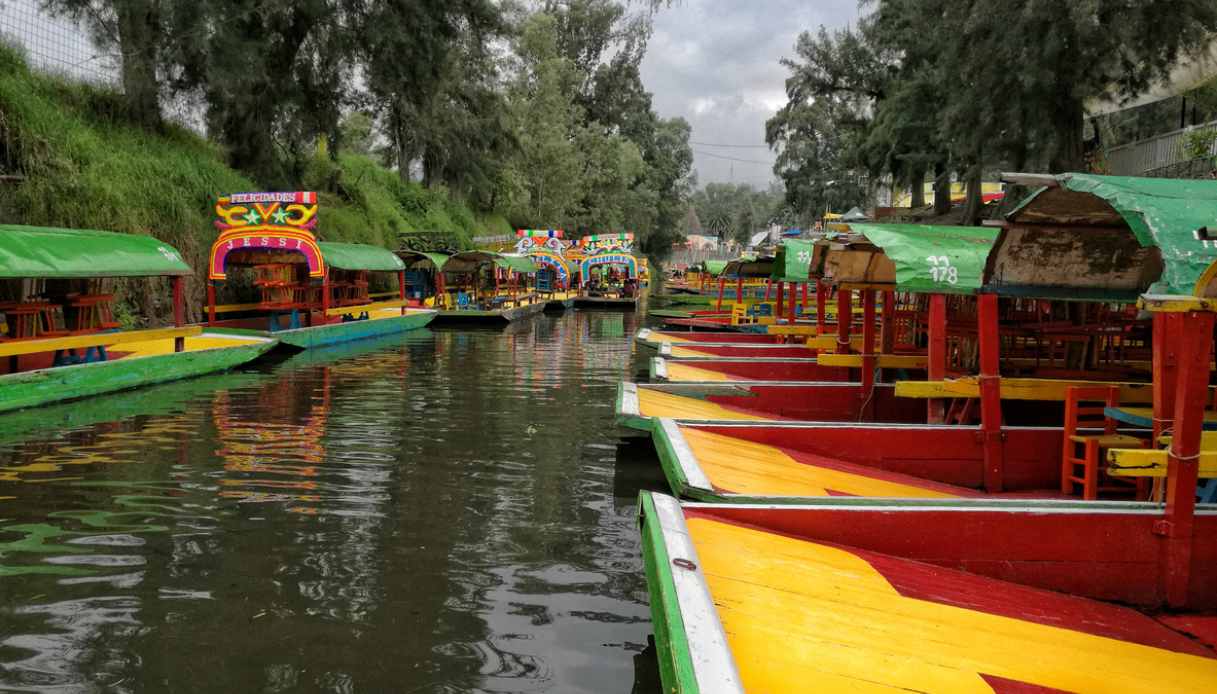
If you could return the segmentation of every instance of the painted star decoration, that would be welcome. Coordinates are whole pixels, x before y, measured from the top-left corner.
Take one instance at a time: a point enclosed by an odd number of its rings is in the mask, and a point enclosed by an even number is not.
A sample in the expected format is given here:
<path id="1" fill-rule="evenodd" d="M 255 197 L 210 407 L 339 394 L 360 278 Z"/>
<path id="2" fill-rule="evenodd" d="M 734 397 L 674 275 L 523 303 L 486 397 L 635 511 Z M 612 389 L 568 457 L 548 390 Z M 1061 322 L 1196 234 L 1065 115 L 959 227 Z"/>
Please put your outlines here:
<path id="1" fill-rule="evenodd" d="M 251 210 L 246 216 L 246 221 L 250 224 L 256 225 L 261 221 L 261 217 L 256 210 Z"/>
<path id="2" fill-rule="evenodd" d="M 271 215 L 276 224 L 285 225 L 288 217 L 287 213 L 283 209 L 279 208 Z"/>

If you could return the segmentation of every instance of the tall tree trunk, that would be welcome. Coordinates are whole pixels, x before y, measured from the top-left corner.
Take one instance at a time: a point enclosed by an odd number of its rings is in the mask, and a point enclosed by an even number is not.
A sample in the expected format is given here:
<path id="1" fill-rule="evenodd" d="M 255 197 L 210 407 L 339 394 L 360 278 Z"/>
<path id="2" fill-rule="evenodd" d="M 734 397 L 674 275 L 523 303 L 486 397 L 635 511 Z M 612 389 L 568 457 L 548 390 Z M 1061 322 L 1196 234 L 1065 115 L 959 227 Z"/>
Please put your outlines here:
<path id="1" fill-rule="evenodd" d="M 121 55 L 121 75 L 125 97 L 132 117 L 145 128 L 154 129 L 161 125 L 161 116 L 159 108 L 159 83 L 156 72 L 158 56 L 160 24 L 158 0 L 127 0 L 113 3 L 116 14 Z"/>
<path id="2" fill-rule="evenodd" d="M 911 195 L 911 208 L 918 209 L 925 207 L 924 181 L 926 169 L 924 165 L 919 164 L 913 167 L 910 177 Z"/>
<path id="3" fill-rule="evenodd" d="M 969 168 L 966 175 L 966 188 L 967 192 L 966 203 L 962 225 L 967 226 L 974 226 L 979 224 L 982 205 L 982 168 L 979 163 Z"/>
<path id="4" fill-rule="evenodd" d="M 1084 171 L 1085 164 L 1083 136 L 1084 128 L 1084 110 L 1081 101 L 1071 98 L 1061 100 L 1054 114 L 1055 141 L 1052 155 L 1049 161 L 1050 173 L 1062 173 Z"/>
<path id="5" fill-rule="evenodd" d="M 945 160 L 934 163 L 934 193 L 935 197 L 934 202 L 934 214 L 937 216 L 943 216 L 950 213 L 951 205 L 951 183 Z"/>

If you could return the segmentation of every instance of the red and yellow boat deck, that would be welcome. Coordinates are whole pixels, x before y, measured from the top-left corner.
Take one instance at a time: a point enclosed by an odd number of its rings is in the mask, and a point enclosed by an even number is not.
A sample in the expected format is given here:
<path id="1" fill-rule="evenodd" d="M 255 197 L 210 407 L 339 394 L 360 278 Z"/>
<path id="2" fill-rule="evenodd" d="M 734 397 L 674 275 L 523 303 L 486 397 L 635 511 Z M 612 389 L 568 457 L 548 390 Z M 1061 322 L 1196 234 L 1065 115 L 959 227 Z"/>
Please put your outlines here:
<path id="1" fill-rule="evenodd" d="M 1051 692 L 1208 692 L 1217 680 L 1217 656 L 1211 646 L 1188 636 L 1208 618 L 1191 616 L 1157 619 L 1135 609 L 1084 597 L 1086 585 L 1073 595 L 942 566 L 832 541 L 831 533 L 780 532 L 746 522 L 749 517 L 763 518 L 765 508 L 677 503 L 673 498 L 649 493 L 641 500 L 644 543 L 665 691 L 779 692 L 798 691 Z M 848 514 L 842 509 L 804 512 Z M 1047 513 L 1075 513 L 1064 508 Z"/>

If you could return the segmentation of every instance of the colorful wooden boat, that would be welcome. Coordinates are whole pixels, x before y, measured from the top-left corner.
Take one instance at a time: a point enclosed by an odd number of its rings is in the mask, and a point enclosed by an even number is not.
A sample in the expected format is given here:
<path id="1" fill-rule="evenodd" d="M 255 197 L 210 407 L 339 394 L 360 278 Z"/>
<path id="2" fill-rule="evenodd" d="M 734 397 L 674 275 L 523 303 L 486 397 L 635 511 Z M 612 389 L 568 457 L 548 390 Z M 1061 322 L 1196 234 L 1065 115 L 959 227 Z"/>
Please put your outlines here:
<path id="1" fill-rule="evenodd" d="M 788 357 L 778 358 L 744 357 L 689 357 L 675 360 L 662 357 L 655 357 L 650 360 L 649 377 L 653 381 L 690 382 L 725 381 L 844 381 L 849 379 L 849 369 L 823 366 L 814 357 L 798 359 Z"/>
<path id="2" fill-rule="evenodd" d="M 436 320 L 438 324 L 456 324 L 504 327 L 513 322 L 537 315 L 546 309 L 549 299 L 537 292 L 531 280 L 539 270 L 537 264 L 526 256 L 477 250 L 459 252 L 445 259 L 435 276 L 436 285 L 434 302 L 439 311 Z"/>
<path id="3" fill-rule="evenodd" d="M 299 350 L 403 332 L 422 327 L 433 321 L 436 311 L 411 307 L 406 295 L 405 264 L 392 252 L 375 246 L 319 241 L 313 233 L 317 223 L 317 194 L 309 192 L 283 193 L 240 193 L 220 198 L 216 206 L 220 234 L 210 252 L 208 286 L 208 328 L 227 334 L 273 336 L 283 345 Z M 217 305 L 217 294 L 234 273 L 244 273 L 258 293 L 258 302 Z M 377 296 L 370 295 L 371 282 L 380 277 L 397 284 L 397 291 Z"/>
<path id="4" fill-rule="evenodd" d="M 574 278 L 566 253 L 569 243 L 563 240 L 564 230 L 517 230 L 517 241 L 515 252 L 532 260 L 538 268 L 535 279 L 536 292 L 546 299 L 545 311 L 563 311 L 574 307 L 576 293 L 572 288 Z"/>
<path id="5" fill-rule="evenodd" d="M 639 344 L 656 349 L 665 343 L 682 345 L 702 342 L 716 344 L 748 343 L 765 344 L 778 344 L 785 338 L 781 335 L 762 333 L 718 332 L 720 333 L 691 331 L 665 331 L 643 328 L 636 334 L 635 339 Z"/>
<path id="6" fill-rule="evenodd" d="M 615 413 L 618 423 L 629 428 L 650 432 L 655 422 L 664 418 L 687 422 L 737 422 L 775 420 L 794 420 L 827 422 L 858 421 L 868 409 L 879 422 L 922 423 L 926 414 L 924 404 L 916 400 L 895 397 L 895 384 L 877 384 L 873 390 L 871 404 L 861 397 L 862 387 L 858 382 L 711 381 L 707 382 L 653 383 L 642 384 L 625 382 L 619 384 Z"/>
<path id="7" fill-rule="evenodd" d="M 1088 310 L 1108 310 L 1111 303 L 1127 303 L 1152 285 L 1177 290 L 1196 281 L 1217 251 L 1195 243 L 1191 227 L 1217 211 L 1217 182 L 1192 187 L 1185 213 L 1176 207 L 1180 198 L 1153 193 L 1161 183 L 1068 176 L 1018 208 L 983 262 L 956 262 L 950 251 L 946 266 L 957 267 L 956 284 L 977 286 L 971 333 L 975 349 L 954 349 L 954 354 L 975 354 L 979 377 L 897 382 L 896 396 L 930 400 L 926 421 L 955 423 L 888 427 L 883 425 L 815 423 L 738 423 L 727 426 L 684 421 L 660 421 L 653 433 L 674 489 L 703 500 L 746 497 L 785 502 L 829 494 L 913 496 L 1029 495 L 1047 497 L 1077 493 L 1084 486 L 1070 483 L 1062 422 L 1069 419 L 1070 388 L 1111 390 L 1116 411 L 1152 402 L 1153 387 L 1125 377 L 1151 360 L 1133 353 L 1148 348 L 1148 331 L 1134 313 L 1116 311 L 1097 321 Z M 1086 324 L 1054 325 L 1040 334 L 1054 336 L 1080 334 L 1090 347 L 1078 352 L 1090 355 L 1080 367 L 1066 351 L 1056 357 L 1043 353 L 1039 338 L 1018 325 L 1028 298 L 1037 311 L 1068 298 L 1068 313 Z M 887 253 L 893 275 L 904 273 L 933 287 L 943 284 L 941 273 L 926 272 L 925 251 Z M 930 318 L 928 361 L 930 375 L 948 373 L 944 315 Z M 1155 317 L 1153 348 L 1166 350 L 1179 336 Z M 1088 244 L 1096 238 L 1119 253 L 1096 261 Z M 864 228 L 871 246 L 884 233 L 902 234 L 902 230 Z M 1043 357 L 1042 372 L 1005 376 L 1002 369 L 1026 373 Z M 1118 432 L 1152 440 L 1158 432 L 1133 430 Z M 860 266 L 882 269 L 872 257 Z M 712 381 L 705 371 L 688 376 Z M 1141 494 L 1143 490 L 1124 487 L 1126 494 Z M 1035 271 L 1020 270 L 1031 259 Z M 1078 299 L 1094 298 L 1089 307 Z M 1094 489 L 1093 478 L 1083 488 Z"/>
<path id="8" fill-rule="evenodd" d="M 579 261 L 579 292 L 575 299 L 575 306 L 581 308 L 599 308 L 625 310 L 635 310 L 640 292 L 638 259 L 631 253 L 622 248 L 604 250 L 588 255 Z"/>
<path id="9" fill-rule="evenodd" d="M 275 340 L 261 337 L 225 335 L 185 325 L 184 283 L 191 270 L 174 247 L 150 237 L 98 231 L 57 229 L 0 225 L 0 282 L 13 300 L 0 304 L 5 328 L 0 343 L 0 364 L 0 412 L 86 397 L 221 371 L 252 361 L 275 346 Z M 115 317 L 115 292 L 109 287 L 116 278 L 150 278 L 169 277 L 173 288 L 174 327 L 135 330 L 123 329 Z"/>

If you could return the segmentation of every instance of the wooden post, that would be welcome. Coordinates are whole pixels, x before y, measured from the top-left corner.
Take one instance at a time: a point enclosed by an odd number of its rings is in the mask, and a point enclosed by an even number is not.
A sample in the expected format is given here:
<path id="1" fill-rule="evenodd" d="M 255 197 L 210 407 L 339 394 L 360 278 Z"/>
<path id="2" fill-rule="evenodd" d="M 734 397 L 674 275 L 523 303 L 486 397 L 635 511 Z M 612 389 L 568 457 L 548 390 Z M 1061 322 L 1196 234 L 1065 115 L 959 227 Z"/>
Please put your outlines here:
<path id="1" fill-rule="evenodd" d="M 175 276 L 172 283 L 173 289 L 173 297 L 174 317 L 175 327 L 181 328 L 185 324 L 184 283 L 184 277 L 180 276 Z M 174 346 L 175 352 L 180 352 L 184 351 L 185 345 L 185 337 L 176 337 L 174 341 Z"/>
<path id="2" fill-rule="evenodd" d="M 809 283 L 803 281 L 802 286 L 802 290 L 801 305 L 804 310 L 806 310 L 808 306 L 809 298 L 809 291 L 808 287 Z"/>
<path id="3" fill-rule="evenodd" d="M 1185 607 L 1189 601 L 1196 491 L 1198 479 L 1198 459 L 1208 392 L 1210 357 L 1213 338 L 1214 314 L 1209 312 L 1189 312 L 1178 316 L 1186 319 L 1187 330 L 1180 331 L 1178 338 L 1178 368 L 1174 408 L 1175 416 L 1172 441 L 1168 456 L 1165 519 L 1160 528 L 1166 536 L 1165 591 L 1168 605 L 1175 608 Z"/>
<path id="4" fill-rule="evenodd" d="M 404 302 L 406 299 L 406 295 L 405 270 L 401 270 L 398 272 L 399 290 L 399 299 Z M 401 308 L 401 315 L 405 315 L 406 311 L 404 304 Z"/>
<path id="5" fill-rule="evenodd" d="M 981 405 L 981 424 L 984 452 L 984 481 L 986 492 L 995 493 L 1003 492 L 1003 479 L 1004 473 L 1002 419 L 1000 396 L 1000 357 L 998 309 L 998 297 L 994 294 L 980 294 L 978 298 L 978 333 L 980 357 L 979 385 Z"/>
<path id="6" fill-rule="evenodd" d="M 883 296 L 883 304 L 881 318 L 882 331 L 880 354 L 890 354 L 894 353 L 895 340 L 897 328 L 895 318 L 895 291 L 884 291 Z"/>
<path id="7" fill-rule="evenodd" d="M 1171 428 L 1175 416 L 1176 386 L 1179 365 L 1178 354 L 1182 331 L 1184 314 L 1172 312 L 1158 312 L 1153 314 L 1152 353 L 1152 366 L 1153 416 L 1154 423 L 1153 436 L 1155 441 L 1166 430 Z"/>
<path id="8" fill-rule="evenodd" d="M 742 275 L 737 276 L 736 291 L 736 299 L 737 303 L 743 303 L 744 299 L 743 292 L 743 279 Z"/>
<path id="9" fill-rule="evenodd" d="M 827 285 L 820 279 L 816 279 L 816 300 L 817 322 L 817 335 L 821 336 L 826 334 L 826 329 Z"/>
<path id="10" fill-rule="evenodd" d="M 836 354 L 850 354 L 850 336 L 852 320 L 852 293 L 850 289 L 838 288 L 837 299 L 838 306 L 837 327 L 837 337 Z"/>
<path id="11" fill-rule="evenodd" d="M 328 322 L 328 311 L 330 307 L 330 279 L 329 268 L 327 267 L 323 276 L 322 287 L 322 313 L 321 320 L 323 325 Z M 309 315 L 311 316 L 312 312 L 310 306 Z"/>
<path id="12" fill-rule="evenodd" d="M 775 318 L 780 318 L 785 298 L 785 282 L 780 280 L 777 284 L 776 299 L 775 303 L 776 309 L 775 314 Z"/>
<path id="13" fill-rule="evenodd" d="M 726 279 L 720 276 L 719 281 L 719 288 L 717 302 L 716 307 L 716 311 L 721 311 L 722 309 L 723 300 L 725 288 Z"/>
<path id="14" fill-rule="evenodd" d="M 792 285 L 789 298 L 788 320 L 788 324 L 792 326 L 796 323 L 797 303 L 795 287 Z M 804 304 L 806 301 L 806 285 L 804 282 L 803 287 Z"/>
<path id="15" fill-rule="evenodd" d="M 874 419 L 868 414 L 873 412 L 873 402 L 872 397 L 874 388 L 876 359 L 875 355 L 876 329 L 875 321 L 876 305 L 876 290 L 868 288 L 862 291 L 863 313 L 863 324 L 862 328 L 863 338 L 862 350 L 861 387 L 860 397 L 864 405 L 860 413 L 868 419 Z"/>
<path id="16" fill-rule="evenodd" d="M 771 291 L 773 287 L 773 282 L 771 278 L 766 281 L 766 286 L 764 298 L 765 301 L 768 301 L 770 298 Z"/>
<path id="17" fill-rule="evenodd" d="M 929 381 L 941 381 L 945 379 L 947 367 L 946 312 L 946 294 L 932 294 L 929 298 L 929 323 L 927 376 Z M 927 409 L 927 422 L 931 424 L 942 424 L 945 419 L 945 402 L 940 399 L 929 399 Z"/>
<path id="18" fill-rule="evenodd" d="M 208 302 L 208 325 L 210 326 L 214 325 L 216 318 L 216 287 L 214 281 L 208 280 L 207 290 Z"/>

